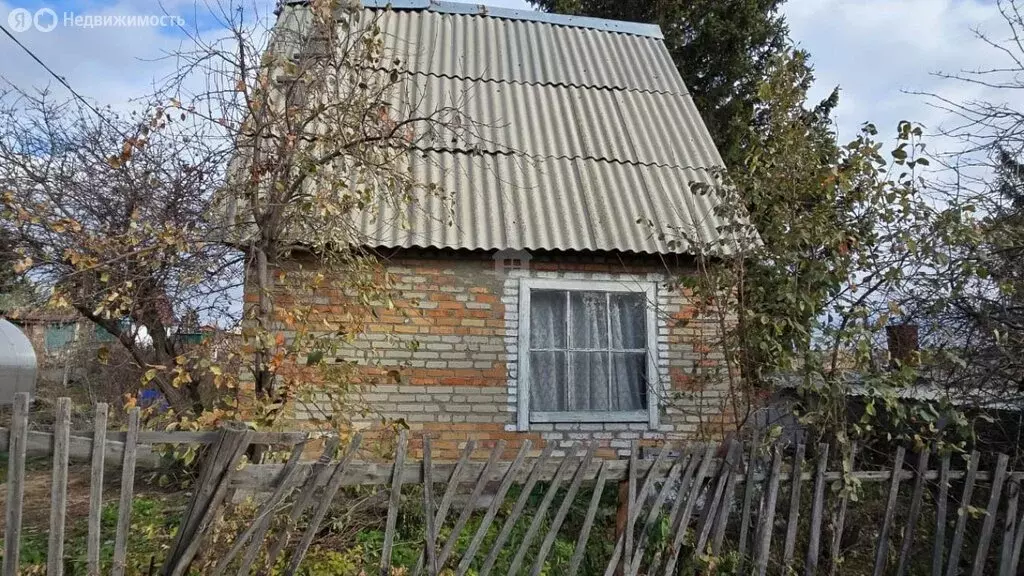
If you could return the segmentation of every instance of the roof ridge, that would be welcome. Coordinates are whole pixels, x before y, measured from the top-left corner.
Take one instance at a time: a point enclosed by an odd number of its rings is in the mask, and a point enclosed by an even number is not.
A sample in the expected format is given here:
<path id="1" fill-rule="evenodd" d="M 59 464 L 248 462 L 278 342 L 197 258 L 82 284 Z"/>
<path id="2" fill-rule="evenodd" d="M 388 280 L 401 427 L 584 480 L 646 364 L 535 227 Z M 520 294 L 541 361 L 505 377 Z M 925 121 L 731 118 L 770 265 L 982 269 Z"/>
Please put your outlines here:
<path id="1" fill-rule="evenodd" d="M 592 17 L 558 14 L 538 11 L 488 6 L 481 3 L 468 3 L 445 0 L 360 0 L 363 7 L 371 9 L 422 10 L 446 14 L 477 16 L 541 23 L 567 27 L 590 29 L 600 31 L 660 39 L 664 38 L 660 26 L 653 24 L 605 19 Z M 308 4 L 309 0 L 279 0 L 279 4 L 289 5 Z"/>

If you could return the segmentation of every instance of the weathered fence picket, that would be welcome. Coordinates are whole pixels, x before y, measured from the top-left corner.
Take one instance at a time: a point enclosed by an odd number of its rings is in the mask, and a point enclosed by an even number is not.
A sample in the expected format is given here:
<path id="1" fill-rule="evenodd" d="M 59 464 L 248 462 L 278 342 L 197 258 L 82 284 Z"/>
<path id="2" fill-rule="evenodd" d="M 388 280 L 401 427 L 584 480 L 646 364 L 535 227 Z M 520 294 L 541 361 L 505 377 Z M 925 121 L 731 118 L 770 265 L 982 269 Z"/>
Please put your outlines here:
<path id="1" fill-rule="evenodd" d="M 570 562 L 569 576 L 575 576 L 578 572 L 581 563 L 583 558 L 603 492 L 607 477 L 607 468 L 606 463 L 602 463 L 592 494 L 591 500 L 579 535 L 576 543 L 573 555 Z"/>
<path id="2" fill-rule="evenodd" d="M 249 430 L 224 429 L 212 457 L 203 468 L 205 473 L 200 476 L 201 483 L 194 493 L 194 498 L 185 513 L 177 532 L 177 539 L 167 556 L 162 573 L 171 576 L 181 576 L 189 567 L 220 509 L 226 497 L 231 476 L 238 467 L 250 444 L 251 434 Z"/>
<path id="3" fill-rule="evenodd" d="M 532 519 L 527 531 L 517 549 L 507 573 L 508 576 L 516 576 L 520 567 L 525 559 L 525 556 L 543 521 L 546 513 L 559 489 L 562 480 L 571 468 L 576 458 L 576 449 L 573 449 L 567 457 L 563 458 L 562 464 L 548 488 Z M 472 506 L 471 502 L 466 506 Z"/>
<path id="4" fill-rule="evenodd" d="M 8 453 L 8 462 L 5 530 L 3 576 L 17 576 L 19 569 L 20 546 L 25 480 L 25 465 L 28 430 L 29 399 L 27 394 L 17 394 L 14 401 Z"/>
<path id="5" fill-rule="evenodd" d="M 729 442 L 723 459 L 720 464 L 714 488 L 710 493 L 711 497 L 710 501 L 706 502 L 703 508 L 695 547 L 695 551 L 700 554 L 705 553 L 707 543 L 717 519 L 719 510 L 723 505 L 723 500 L 725 496 L 725 490 L 733 471 L 735 461 L 738 457 L 736 451 L 739 445 L 734 442 Z"/>
<path id="6" fill-rule="evenodd" d="M 623 571 L 628 570 L 632 562 L 633 529 L 637 518 L 650 489 L 653 485 L 657 469 L 667 456 L 671 446 L 665 443 L 659 451 L 654 464 L 648 469 L 643 482 L 638 491 L 635 487 L 639 468 L 635 464 L 635 458 L 631 458 L 631 462 L 629 500 L 626 507 L 627 518 L 624 532 L 619 535 L 614 549 L 605 571 L 605 576 L 611 576 L 621 564 Z M 636 449 L 636 443 L 632 443 L 632 449 Z"/>
<path id="7" fill-rule="evenodd" d="M 505 440 L 500 440 L 492 449 L 486 465 L 481 472 L 467 501 L 468 503 L 460 513 L 452 530 L 449 537 L 437 558 L 437 569 L 442 570 L 449 556 L 452 552 L 460 536 L 474 509 L 472 504 L 480 499 L 486 487 L 491 473 L 496 463 L 504 452 L 506 445 Z"/>
<path id="8" fill-rule="evenodd" d="M 1020 487 L 1020 483 L 1015 481 L 1011 481 L 1008 487 L 1008 502 L 1005 517 L 999 564 L 999 576 L 1007 576 L 1010 572 L 1010 567 L 1012 563 L 1011 556 L 1013 549 L 1013 543 L 1018 521 L 1017 514 Z"/>
<path id="9" fill-rule="evenodd" d="M 911 497 L 911 507 L 907 517 L 895 576 L 902 576 L 906 573 L 917 522 L 920 514 L 925 484 L 925 476 L 928 467 L 930 448 L 925 446 L 918 455 L 915 476 L 915 481 Z"/>
<path id="10" fill-rule="evenodd" d="M 548 554 L 568 513 L 576 494 L 582 485 L 586 470 L 592 460 L 597 447 L 596 443 L 591 443 L 577 469 L 576 473 L 552 522 L 537 554 L 530 576 L 540 576 Z"/>
<path id="11" fill-rule="evenodd" d="M 1017 518 L 1017 528 L 1013 540 L 1013 545 L 1010 560 L 1011 563 L 1007 574 L 1017 574 L 1022 548 L 1024 545 L 1024 516 Z"/>
<path id="12" fill-rule="evenodd" d="M 951 465 L 951 457 L 950 453 L 945 453 L 941 461 L 939 476 L 939 492 L 937 501 L 932 564 L 932 576 L 942 576 L 944 563 L 945 537 L 948 495 L 950 485 Z"/>
<path id="13" fill-rule="evenodd" d="M 847 480 L 845 477 L 840 480 L 843 484 L 840 488 L 840 501 L 834 524 L 832 544 L 830 554 L 830 562 L 829 571 L 830 575 L 834 575 L 838 572 L 839 561 L 841 554 L 842 537 L 845 527 L 845 521 L 850 498 L 848 488 L 845 484 Z M 842 464 L 843 468 L 847 469 L 852 473 L 855 462 L 857 447 L 854 442 L 849 449 L 849 458 Z"/>
<path id="14" fill-rule="evenodd" d="M 720 554 L 725 537 L 738 479 L 737 470 L 742 468 L 743 447 L 741 443 L 733 440 L 728 458 L 727 477 L 723 497 L 716 513 L 712 539 L 711 554 L 716 557 Z"/>
<path id="15" fill-rule="evenodd" d="M 385 537 L 381 558 L 380 571 L 380 576 L 389 576 L 390 572 L 391 558 L 402 486 L 402 476 L 401 471 L 407 454 L 408 440 L 407 432 L 403 429 L 399 434 L 399 438 L 391 488 L 391 494 L 386 522 Z M 334 494 L 330 493 L 329 499 L 333 500 Z M 443 557 L 438 564 L 443 565 Z M 342 471 L 338 470 L 339 477 Z M 295 572 L 291 571 L 289 576 Z"/>
<path id="16" fill-rule="evenodd" d="M 424 480 L 424 507 L 426 562 L 428 576 L 437 576 L 438 568 L 436 554 L 436 548 L 437 532 L 434 517 L 435 511 L 432 466 L 432 447 L 430 435 L 425 435 L 423 440 L 424 444 L 422 461 Z"/>
<path id="17" fill-rule="evenodd" d="M 340 487 L 346 469 L 358 450 L 362 440 L 362 436 L 357 434 L 351 441 L 342 460 L 336 464 L 330 480 L 322 495 L 319 503 L 307 529 L 293 555 L 286 571 L 286 576 L 293 576 L 297 571 L 305 554 L 308 550 Z M 401 466 L 395 466 L 396 483 L 400 483 L 401 475 L 397 473 Z"/>
<path id="18" fill-rule="evenodd" d="M 981 576 L 983 571 L 988 554 L 989 544 L 995 525 L 996 518 L 1009 459 L 1006 454 L 999 454 L 990 492 L 990 498 L 986 510 L 981 533 L 976 551 L 972 572 L 972 576 Z"/>
<path id="19" fill-rule="evenodd" d="M 630 446 L 628 484 L 626 510 L 626 523 L 621 548 L 621 560 L 624 567 L 631 564 L 634 545 L 634 536 L 635 520 L 638 513 L 636 509 L 638 505 L 637 496 L 637 461 L 639 453 L 638 441 L 633 439 Z M 657 461 L 663 458 L 668 449 L 667 443 L 658 454 Z M 647 476 L 651 476 L 650 471 Z"/>
<path id="20" fill-rule="evenodd" d="M 456 576 L 463 576 L 468 571 L 477 551 L 487 534 L 488 530 L 504 501 L 505 496 L 511 487 L 533 444 L 529 440 L 525 440 L 511 466 L 505 474 L 497 491 L 490 505 L 462 559 L 456 570 Z M 430 546 L 430 540 L 427 545 Z"/>
<path id="21" fill-rule="evenodd" d="M 897 449 L 893 467 L 894 472 L 892 476 L 884 515 L 877 542 L 873 576 L 882 576 L 888 556 L 889 546 L 889 534 L 896 508 L 902 474 L 902 468 L 906 450 L 900 445 Z"/>
<path id="22" fill-rule="evenodd" d="M 684 509 L 683 503 L 689 500 L 682 495 L 688 494 L 693 479 L 696 472 L 704 457 L 703 447 L 698 446 L 693 446 L 684 452 L 689 452 L 688 460 L 676 493 L 676 497 L 669 516 L 668 525 L 670 532 L 674 534 L 678 526 L 678 520 Z M 651 564 L 653 572 L 661 563 L 663 550 L 659 549 L 654 553 Z"/>
<path id="23" fill-rule="evenodd" d="M 459 483 L 474 449 L 476 444 L 473 440 L 469 440 L 466 444 L 455 468 L 450 475 L 449 482 L 436 512 L 434 522 L 435 528 L 442 525 L 447 517 L 448 511 L 454 499 Z M 418 576 L 422 571 L 425 558 L 426 550 L 420 555 L 413 572 L 414 576 Z"/>
<path id="24" fill-rule="evenodd" d="M 223 573 L 234 558 L 251 539 L 253 546 L 258 550 L 269 527 L 274 510 L 292 486 L 295 471 L 302 454 L 305 444 L 301 443 L 295 446 L 286 464 L 277 487 L 268 499 L 262 504 L 253 521 L 237 539 L 227 553 L 222 557 L 214 568 L 213 575 L 218 576 Z M 247 572 L 256 554 L 248 554 L 243 561 L 243 571 Z"/>
<path id="25" fill-rule="evenodd" d="M 313 466 L 309 476 L 290 509 L 287 523 L 270 548 L 267 555 L 266 567 L 274 566 L 278 557 L 287 545 L 292 531 L 303 513 L 312 503 L 316 490 L 321 478 L 329 473 L 331 460 L 340 443 L 339 438 L 335 437 L 328 440 L 320 457 Z M 254 557 L 258 552 L 258 548 L 254 549 L 258 543 L 254 542 L 249 554 Z M 252 561 L 248 557 L 243 562 L 243 567 Z M 240 570 L 239 574 L 244 573 Z"/>
<path id="26" fill-rule="evenodd" d="M 118 516 L 116 527 L 113 562 L 111 576 L 123 576 L 125 569 L 133 497 L 136 457 L 137 441 L 140 424 L 141 411 L 137 408 L 130 411 L 128 417 L 128 429 L 124 444 Z"/>
<path id="27" fill-rule="evenodd" d="M 68 446 L 70 435 L 71 402 L 69 398 L 60 398 L 57 404 L 54 428 L 54 445 L 52 465 L 50 518 L 50 526 L 47 558 L 48 562 L 47 575 L 62 576 L 63 572 L 65 525 L 66 521 L 69 454 Z"/>
<path id="28" fill-rule="evenodd" d="M 675 568 L 681 552 L 683 540 L 689 524 L 689 519 L 703 488 L 703 483 L 712 464 L 717 447 L 709 446 L 699 467 L 688 492 L 685 505 L 677 524 L 672 530 L 674 537 L 669 549 L 670 553 L 666 562 L 664 572 L 665 576 L 671 576 L 675 574 Z M 657 570 L 657 565 L 651 567 L 651 571 Z"/>
<path id="29" fill-rule="evenodd" d="M 759 517 L 763 519 L 759 524 L 758 536 L 757 540 L 758 544 L 756 559 L 756 571 L 759 576 L 765 576 L 767 572 L 770 552 L 770 546 L 774 524 L 776 504 L 780 482 L 780 474 L 783 456 L 780 450 L 776 450 L 772 460 L 772 466 L 767 489 L 762 500 Z"/>
<path id="30" fill-rule="evenodd" d="M 958 575 L 961 548 L 971 505 L 971 500 L 980 460 L 980 453 L 976 451 L 971 453 L 968 470 L 960 503 L 957 520 L 948 558 L 946 576 L 954 576 Z"/>
<path id="31" fill-rule="evenodd" d="M 102 504 L 105 458 L 105 449 L 108 415 L 108 405 L 104 403 L 98 403 L 95 408 L 94 423 L 94 441 L 92 453 L 87 544 L 87 576 L 100 576 L 101 527 Z"/>
<path id="32" fill-rule="evenodd" d="M 805 445 L 801 443 L 797 445 L 793 460 L 790 484 L 791 489 L 790 494 L 789 509 L 782 561 L 784 566 L 791 566 L 795 550 L 801 502 L 800 501 L 802 482 L 802 466 L 805 454 Z"/>
<path id="33" fill-rule="evenodd" d="M 811 515 L 808 543 L 808 549 L 805 564 L 805 576 L 814 576 L 817 572 L 817 567 L 819 555 L 819 545 L 824 506 L 825 474 L 827 470 L 829 450 L 829 444 L 820 444 L 818 448 L 818 456 L 813 491 Z"/>
<path id="34" fill-rule="evenodd" d="M 758 450 L 758 443 L 755 439 L 750 445 L 748 459 L 746 463 L 745 473 L 748 481 L 744 483 L 744 493 L 740 520 L 741 522 L 739 532 L 737 551 L 741 559 L 745 557 L 747 553 L 750 524 L 751 524 L 751 515 L 755 490 L 756 482 L 752 480 L 756 469 Z"/>
<path id="35" fill-rule="evenodd" d="M 888 492 L 873 552 L 873 574 L 884 574 L 891 553 L 896 576 L 910 574 L 919 522 L 929 501 L 925 491 L 937 488 L 931 569 L 934 575 L 954 576 L 969 567 L 972 576 L 997 568 L 1000 575 L 1016 574 L 1024 544 L 1024 516 L 1019 500 L 1024 471 L 1011 471 L 1007 455 L 997 455 L 980 471 L 981 453 L 970 453 L 965 469 L 952 469 L 950 454 L 942 454 L 938 468 L 929 470 L 930 448 L 919 451 L 914 468 L 904 466 L 904 448 L 895 447 L 889 470 L 858 470 L 854 467 L 855 447 L 844 453 L 818 444 L 809 470 L 803 471 L 805 445 L 746 446 L 731 440 L 721 445 L 661 446 L 654 458 L 641 458 L 635 442 L 630 460 L 598 458 L 599 442 L 586 440 L 571 446 L 548 442 L 537 456 L 532 443 L 524 439 L 511 462 L 504 461 L 506 440 L 495 441 L 485 461 L 475 460 L 477 443 L 468 439 L 457 462 L 435 462 L 430 437 L 423 437 L 421 462 L 412 458 L 408 431 L 399 432 L 396 454 L 391 463 L 360 460 L 362 436 L 356 435 L 338 457 L 338 437 L 328 437 L 320 458 L 314 463 L 302 461 L 309 433 L 260 433 L 228 427 L 214 433 L 143 433 L 138 408 L 128 412 L 127 432 L 107 431 L 108 407 L 97 404 L 91 433 L 71 432 L 71 402 L 59 399 L 52 433 L 30 430 L 28 398 L 22 394 L 15 401 L 11 431 L 0 429 L 0 447 L 9 451 L 3 574 L 18 574 L 27 453 L 51 456 L 47 572 L 60 575 L 64 571 L 69 499 L 71 461 L 90 458 L 85 572 L 93 576 L 101 572 L 104 465 L 121 464 L 121 482 L 110 574 L 126 573 L 135 471 L 150 462 L 137 456 L 157 453 L 141 438 L 157 438 L 160 442 L 209 445 L 196 486 L 159 573 L 169 576 L 182 576 L 202 557 L 204 572 L 219 576 L 237 568 L 237 575 L 266 574 L 284 553 L 285 574 L 297 574 L 345 486 L 375 486 L 383 521 L 378 574 L 391 576 L 397 542 L 409 542 L 398 511 L 410 484 L 422 487 L 423 548 L 412 574 L 470 573 L 475 566 L 481 576 L 496 572 L 500 556 L 504 574 L 544 574 L 560 537 L 573 541 L 568 576 L 603 568 L 605 575 L 676 574 L 679 566 L 690 572 L 703 558 L 739 551 L 743 573 L 803 572 L 807 576 L 820 573 L 823 552 L 833 575 L 842 561 L 842 533 L 850 501 L 845 490 L 825 490 L 828 485 L 852 479 Z M 208 558 L 199 552 L 228 503 L 228 494 L 239 490 L 264 493 L 252 517 L 217 558 Z M 610 554 L 587 555 L 596 532 L 608 536 L 613 526 L 597 524 L 616 515 L 600 509 L 608 482 L 628 482 L 620 510 L 622 522 Z M 292 452 L 282 464 L 239 464 L 251 445 L 270 438 Z M 951 542 L 945 539 L 949 493 L 953 481 L 962 481 Z M 987 494 L 983 515 L 975 515 L 971 497 L 980 489 Z M 833 510 L 830 546 L 820 541 L 829 509 Z M 776 517 L 785 513 L 785 527 L 773 546 Z M 515 485 L 521 488 L 510 510 L 504 501 Z M 778 500 L 783 485 L 790 496 L 784 510 Z M 847 459 L 840 470 L 828 470 L 832 459 Z M 905 522 L 895 520 L 902 505 L 909 509 Z M 913 489 L 901 495 L 900 484 L 913 479 Z M 458 501 L 460 510 L 449 525 L 449 511 Z M 766 454 L 767 471 L 757 465 L 758 454 Z M 567 525 L 578 526 L 578 533 L 565 534 Z M 802 499 L 803 484 L 808 482 L 809 498 Z M 583 518 L 568 521 L 575 508 Z M 434 493 L 437 484 L 445 484 L 444 493 Z M 504 518 L 491 542 L 499 516 Z"/>

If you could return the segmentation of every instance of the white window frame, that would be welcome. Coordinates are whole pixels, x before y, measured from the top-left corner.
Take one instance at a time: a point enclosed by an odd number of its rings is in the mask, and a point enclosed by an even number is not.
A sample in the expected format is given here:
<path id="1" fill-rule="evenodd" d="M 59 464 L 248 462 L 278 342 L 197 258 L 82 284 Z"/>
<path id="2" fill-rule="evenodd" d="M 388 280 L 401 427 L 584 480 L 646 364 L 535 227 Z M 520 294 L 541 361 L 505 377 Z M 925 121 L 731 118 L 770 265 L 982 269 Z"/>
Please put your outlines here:
<path id="1" fill-rule="evenodd" d="M 661 391 L 661 381 L 658 363 L 657 286 L 656 282 L 640 280 L 600 281 L 590 280 L 521 278 L 519 288 L 518 365 L 517 372 L 518 393 L 517 404 L 518 413 L 517 424 L 520 431 L 528 431 L 531 423 L 581 423 L 585 422 L 638 423 L 646 422 L 651 429 L 658 428 Z M 530 325 L 531 293 L 535 290 L 584 291 L 641 294 L 645 296 L 647 343 L 647 409 L 634 411 L 532 411 L 530 405 Z"/>

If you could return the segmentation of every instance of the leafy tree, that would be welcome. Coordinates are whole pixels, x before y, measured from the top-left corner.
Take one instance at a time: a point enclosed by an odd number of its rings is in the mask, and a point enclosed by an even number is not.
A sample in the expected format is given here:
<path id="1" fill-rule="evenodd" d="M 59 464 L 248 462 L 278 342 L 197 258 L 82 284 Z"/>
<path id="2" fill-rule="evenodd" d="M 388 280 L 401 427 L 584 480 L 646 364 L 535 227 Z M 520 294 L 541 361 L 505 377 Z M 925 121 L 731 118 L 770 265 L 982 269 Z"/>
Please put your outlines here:
<path id="1" fill-rule="evenodd" d="M 442 129 L 455 138 L 472 128 L 453 108 L 398 107 L 392 104 L 405 79 L 399 62 L 385 52 L 375 13 L 327 1 L 285 6 L 271 29 L 261 19 L 243 19 L 242 2 L 213 15 L 228 28 L 223 38 L 190 37 L 191 48 L 173 55 L 178 69 L 150 99 L 148 111 L 128 117 L 104 114 L 22 91 L 5 94 L 0 115 L 0 208 L 20 254 L 18 272 L 42 279 L 58 300 L 115 335 L 171 405 L 176 426 L 200 426 L 220 418 L 238 417 L 261 426 L 271 426 L 300 405 L 321 411 L 325 425 L 340 427 L 360 406 L 351 392 L 359 376 L 355 362 L 327 363 L 342 347 L 350 346 L 370 315 L 391 303 L 390 281 L 374 257 L 355 248 L 365 244 L 355 231 L 352 217 L 389 203 L 399 214 L 414 195 L 432 193 L 435 187 L 414 177 L 406 161 L 411 146 Z M 179 318 L 191 324 L 215 322 L 233 332 L 197 346 L 176 335 Z M 238 304 L 245 286 L 245 306 Z"/>
<path id="2" fill-rule="evenodd" d="M 200 412 L 205 405 L 199 389 L 209 363 L 201 370 L 183 355 L 184 350 L 173 336 L 176 313 L 186 301 L 204 302 L 204 312 L 213 315 L 228 308 L 227 292 L 238 283 L 223 280 L 240 270 L 241 260 L 207 241 L 206 217 L 210 162 L 191 159 L 187 144 L 166 130 L 167 113 L 155 111 L 146 117 L 123 118 L 109 113 L 101 119 L 73 103 L 54 102 L 48 93 L 32 94 L 12 91 L 3 95 L 0 121 L 0 185 L 4 190 L 0 203 L 19 257 L 14 270 L 37 279 L 47 287 L 48 301 L 33 304 L 72 308 L 113 335 L 178 413 Z M 218 276 L 207 271 L 224 271 L 228 276 Z"/>
<path id="3" fill-rule="evenodd" d="M 544 10 L 602 18 L 653 23 L 661 26 L 666 46 L 728 167 L 742 166 L 749 143 L 749 125 L 755 114 L 759 87 L 770 62 L 786 50 L 788 32 L 784 19 L 778 12 L 784 0 L 536 0 L 533 4 Z"/>
<path id="4" fill-rule="evenodd" d="M 14 249 L 13 243 L 10 237 L 10 232 L 4 228 L 0 228 L 0 292 L 5 291 L 17 277 L 14 271 L 15 262 L 19 259 Z"/>
<path id="5" fill-rule="evenodd" d="M 945 393 L 978 410 L 980 420 L 1007 413 L 1024 407 L 1024 272 L 1024 165 L 1024 112 L 1016 96 L 1024 86 L 1024 3 L 1019 0 L 999 0 L 996 4 L 1004 25 L 997 36 L 978 29 L 975 33 L 979 41 L 992 49 L 990 67 L 944 75 L 950 81 L 983 90 L 983 96 L 958 102 L 935 94 L 926 94 L 933 105 L 948 112 L 951 120 L 938 129 L 944 136 L 963 145 L 961 151 L 943 157 L 943 178 L 935 178 L 934 187 L 939 203 L 973 207 L 971 234 L 952 239 L 946 246 L 950 259 L 960 264 L 937 276 L 925 289 L 941 293 L 945 286 L 955 285 L 963 288 L 941 299 L 932 298 L 921 307 L 929 317 L 929 346 L 942 352 L 943 361 L 933 372 L 933 379 Z M 1015 449 L 1020 432 L 1012 428 L 1004 438 L 1009 442 L 999 449 Z"/>
<path id="6" fill-rule="evenodd" d="M 853 432 L 868 433 L 879 421 L 871 415 L 849 420 L 849 393 L 863 394 L 869 407 L 880 402 L 902 425 L 910 420 L 907 406 L 897 401 L 898 390 L 915 381 L 919 372 L 909 363 L 892 370 L 875 355 L 886 326 L 914 321 L 910 304 L 920 301 L 920 282 L 947 272 L 953 266 L 945 256 L 945 246 L 964 229 L 963 206 L 953 205 L 938 208 L 926 199 L 920 190 L 919 171 L 928 164 L 919 128 L 905 121 L 897 127 L 897 145 L 885 155 L 875 127 L 867 123 L 856 140 L 838 146 L 830 129 L 829 114 L 837 95 L 812 108 L 806 108 L 807 92 L 813 78 L 804 53 L 794 51 L 773 60 L 758 93 L 757 112 L 749 137 L 751 144 L 742 168 L 718 175 L 722 183 L 709 189 L 721 198 L 717 211 L 745 224 L 723 226 L 723 241 L 702 248 L 698 263 L 701 273 L 681 281 L 695 292 L 701 305 L 718 315 L 724 340 L 709 344 L 724 349 L 731 369 L 726 375 L 740 407 L 753 412 L 773 390 L 783 388 L 800 392 L 802 419 L 813 431 L 843 441 Z M 721 380 L 724 375 L 707 371 L 700 376 Z M 693 241 L 684 229 L 672 232 Z M 917 427 L 908 427 L 907 434 L 918 434 Z"/>
<path id="7" fill-rule="evenodd" d="M 977 213 L 970 236 L 946 246 L 951 258 L 960 265 L 933 279 L 930 286 L 955 284 L 963 287 L 947 297 L 920 302 L 921 313 L 930 319 L 929 346 L 942 352 L 942 362 L 931 372 L 937 387 L 967 406 L 987 412 L 994 408 L 1008 409 L 1021 406 L 1024 401 L 1024 364 L 1021 360 L 1024 349 L 1024 271 L 1021 258 L 1024 253 L 1024 170 L 1014 155 L 998 148 L 993 153 L 992 183 L 979 192 L 964 193 L 962 198 L 945 200 L 972 205 Z M 1007 439 L 1015 441 L 1015 431 Z"/>
<path id="8" fill-rule="evenodd" d="M 15 267 L 21 259 L 15 249 L 15 245 L 10 231 L 0 225 L 0 314 L 6 314 L 15 309 L 28 303 L 33 297 L 31 284 L 24 278 L 19 276 L 15 271 Z"/>

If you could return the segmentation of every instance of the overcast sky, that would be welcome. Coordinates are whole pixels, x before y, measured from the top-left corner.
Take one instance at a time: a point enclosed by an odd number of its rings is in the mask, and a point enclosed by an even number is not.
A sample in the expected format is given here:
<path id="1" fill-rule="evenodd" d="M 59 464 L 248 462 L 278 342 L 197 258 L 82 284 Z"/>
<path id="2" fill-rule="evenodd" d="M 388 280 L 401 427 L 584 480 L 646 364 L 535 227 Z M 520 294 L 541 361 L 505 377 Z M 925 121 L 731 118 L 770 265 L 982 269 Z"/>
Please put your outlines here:
<path id="1" fill-rule="evenodd" d="M 853 138 L 861 122 L 871 121 L 890 133 L 900 119 L 916 120 L 935 130 L 950 119 L 907 91 L 937 92 L 956 100 L 977 97 L 1000 97 L 969 86 L 936 78 L 933 73 L 990 66 L 999 55 L 972 36 L 977 27 L 999 37 L 1004 28 L 993 0 L 789 0 L 784 10 L 794 42 L 811 53 L 818 79 L 814 95 L 823 97 L 836 85 L 843 91 L 836 118 L 842 142 Z M 157 59 L 183 42 L 181 33 L 172 26 L 114 27 L 87 28 L 64 25 L 68 12 L 77 15 L 179 15 L 188 27 L 213 28 L 217 25 L 208 17 L 196 19 L 206 8 L 196 9 L 196 0 L 164 0 L 162 10 L 151 0 L 46 0 L 0 0 L 0 22 L 11 29 L 8 16 L 14 8 L 49 8 L 58 14 L 57 27 L 46 33 L 31 28 L 14 34 L 81 94 L 104 105 L 122 109 L 131 98 L 145 93 L 152 82 L 174 65 Z M 0 36 L 0 75 L 21 88 L 51 86 L 54 90 L 63 91 L 41 67 L 6 37 Z M 489 0 L 488 5 L 527 8 L 524 0 Z M 249 0 L 265 15 L 269 15 L 270 0 Z M 948 148 L 953 144 L 937 140 L 935 147 Z"/>

